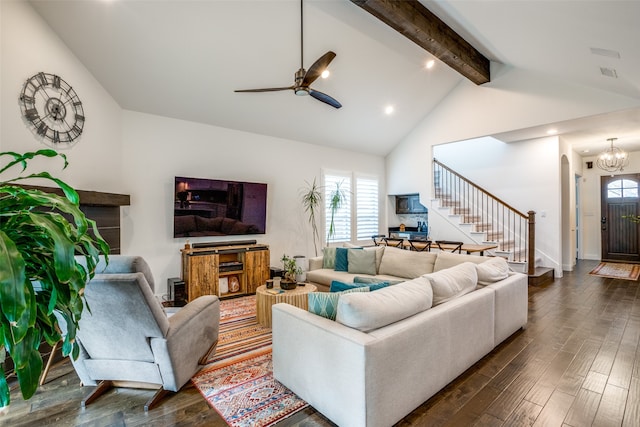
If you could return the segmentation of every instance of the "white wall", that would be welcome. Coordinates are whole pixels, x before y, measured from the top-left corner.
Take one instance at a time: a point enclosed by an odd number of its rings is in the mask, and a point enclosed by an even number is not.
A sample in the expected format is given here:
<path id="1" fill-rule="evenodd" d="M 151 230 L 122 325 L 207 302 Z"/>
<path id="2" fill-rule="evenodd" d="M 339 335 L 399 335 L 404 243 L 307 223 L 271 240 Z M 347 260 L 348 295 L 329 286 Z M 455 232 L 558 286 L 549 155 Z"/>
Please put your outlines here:
<path id="1" fill-rule="evenodd" d="M 70 149 L 65 147 L 62 151 L 67 155 L 70 164 L 66 171 L 61 171 L 61 162 L 46 162 L 46 168 L 75 187 L 85 190 L 119 192 L 122 188 L 121 174 L 122 142 L 121 108 L 31 7 L 27 2 L 4 0 L 0 2 L 0 70 L 1 79 L 0 86 L 0 151 L 26 152 L 46 148 L 33 134 L 22 117 L 18 99 L 26 79 L 41 71 L 58 75 L 71 84 L 83 103 L 87 119 L 83 133 L 76 144 Z M 36 160 L 33 171 L 37 171 L 44 163 Z"/>
<path id="2" fill-rule="evenodd" d="M 525 214 L 531 210 L 536 211 L 536 245 L 537 255 L 542 258 L 545 266 L 554 268 L 561 277 L 560 202 L 560 182 L 559 139 L 554 136 L 506 144 L 492 137 L 487 137 L 454 143 L 433 146 L 434 157 L 440 161 Z M 455 239 L 444 235 L 437 230 L 437 225 L 446 226 L 435 220 L 432 224 L 432 235 L 438 238 Z"/>
<path id="3" fill-rule="evenodd" d="M 280 266 L 279 260 L 282 254 L 314 256 L 312 235 L 300 201 L 300 190 L 315 177 L 320 184 L 322 169 L 354 171 L 378 176 L 381 182 L 380 195 L 384 194 L 384 159 L 379 156 L 368 155 L 232 130 L 201 124 L 128 111 L 124 111 L 124 181 L 132 202 L 130 207 L 125 209 L 122 246 L 125 253 L 144 255 L 151 266 L 160 285 L 166 283 L 166 278 L 180 276 L 180 250 L 184 245 L 186 238 L 173 239 L 173 188 L 175 176 L 225 179 L 268 183 L 267 227 L 265 235 L 190 238 L 190 242 L 255 239 L 270 246 L 272 266 Z M 385 222 L 379 225 L 384 230 Z"/>

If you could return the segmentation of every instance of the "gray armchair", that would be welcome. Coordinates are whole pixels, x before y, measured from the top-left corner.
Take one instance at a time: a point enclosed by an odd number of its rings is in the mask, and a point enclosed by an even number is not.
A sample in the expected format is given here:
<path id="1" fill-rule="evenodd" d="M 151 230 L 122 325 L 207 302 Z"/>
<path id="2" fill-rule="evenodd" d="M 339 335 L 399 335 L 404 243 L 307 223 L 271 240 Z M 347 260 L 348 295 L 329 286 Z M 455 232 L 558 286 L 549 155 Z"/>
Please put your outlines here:
<path id="1" fill-rule="evenodd" d="M 96 275 L 85 287 L 85 295 L 89 308 L 83 311 L 76 339 L 80 346 L 80 354 L 77 360 L 71 360 L 83 386 L 98 386 L 82 403 L 83 408 L 111 387 L 155 388 L 159 390 L 145 405 L 146 412 L 168 392 L 177 392 L 201 367 L 215 350 L 219 333 L 220 303 L 216 296 L 203 296 L 191 302 L 168 318 L 154 294 L 154 280 L 147 263 L 140 257 L 112 255 L 107 268 L 102 262 L 96 270 Z"/>

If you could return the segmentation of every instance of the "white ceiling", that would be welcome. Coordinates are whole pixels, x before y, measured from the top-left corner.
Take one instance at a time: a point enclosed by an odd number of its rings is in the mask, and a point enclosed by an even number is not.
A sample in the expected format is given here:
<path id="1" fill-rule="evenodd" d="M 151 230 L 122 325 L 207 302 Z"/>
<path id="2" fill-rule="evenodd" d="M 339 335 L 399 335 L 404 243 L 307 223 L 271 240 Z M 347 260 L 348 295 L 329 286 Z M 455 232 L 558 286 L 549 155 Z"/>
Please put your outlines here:
<path id="1" fill-rule="evenodd" d="M 329 80 L 319 79 L 311 86 L 338 99 L 344 106 L 337 110 L 310 97 L 296 97 L 291 91 L 263 93 L 233 93 L 234 89 L 291 86 L 295 72 L 300 66 L 300 13 L 298 0 L 146 0 L 33 0 L 29 2 L 124 109 L 149 113 L 299 141 L 385 155 L 464 78 L 439 61 L 433 70 L 425 70 L 424 64 L 431 55 L 347 0 L 306 0 L 304 8 L 304 68 L 331 49 L 336 53 Z M 640 24 L 640 0 L 553 0 L 459 0 L 422 2 L 492 61 L 640 99 Z M 575 143 L 577 152 L 592 146 L 594 150 L 602 149 L 605 138 L 618 137 L 621 144 L 640 145 L 640 113 L 626 112 L 573 123 L 557 124 L 562 136 Z M 506 140 L 520 135 L 541 136 L 546 127 L 502 136 Z M 620 58 L 592 54 L 590 47 L 619 52 Z M 601 76 L 600 66 L 616 70 L 618 78 Z M 396 106 L 394 115 L 386 116 L 382 110 L 389 104 Z"/>

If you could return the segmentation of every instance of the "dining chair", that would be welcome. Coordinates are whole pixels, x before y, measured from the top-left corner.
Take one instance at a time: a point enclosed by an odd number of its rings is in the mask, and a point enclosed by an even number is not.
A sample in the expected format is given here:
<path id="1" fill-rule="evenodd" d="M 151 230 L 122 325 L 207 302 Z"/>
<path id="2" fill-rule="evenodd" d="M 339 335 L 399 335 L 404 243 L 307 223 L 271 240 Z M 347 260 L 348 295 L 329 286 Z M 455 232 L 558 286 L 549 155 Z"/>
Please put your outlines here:
<path id="1" fill-rule="evenodd" d="M 372 238 L 373 242 L 375 246 L 379 246 L 384 244 L 384 240 L 386 237 L 386 235 L 382 234 L 378 235 L 373 235 Z"/>
<path id="2" fill-rule="evenodd" d="M 417 252 L 425 251 L 429 252 L 431 247 L 431 241 L 427 240 L 412 239 L 408 239 L 408 240 L 410 247 L 409 249 L 412 251 L 419 251 Z"/>
<path id="3" fill-rule="evenodd" d="M 450 252 L 455 252 L 462 253 L 462 248 L 463 242 L 455 241 L 439 240 L 441 241 L 436 241 L 436 243 L 439 249 L 443 251 L 450 250 Z M 444 246 L 449 246 L 446 248 L 442 246 Z"/>
<path id="4" fill-rule="evenodd" d="M 403 248 L 404 239 L 400 238 L 389 238 L 385 237 L 383 239 L 386 245 L 389 246 Z"/>

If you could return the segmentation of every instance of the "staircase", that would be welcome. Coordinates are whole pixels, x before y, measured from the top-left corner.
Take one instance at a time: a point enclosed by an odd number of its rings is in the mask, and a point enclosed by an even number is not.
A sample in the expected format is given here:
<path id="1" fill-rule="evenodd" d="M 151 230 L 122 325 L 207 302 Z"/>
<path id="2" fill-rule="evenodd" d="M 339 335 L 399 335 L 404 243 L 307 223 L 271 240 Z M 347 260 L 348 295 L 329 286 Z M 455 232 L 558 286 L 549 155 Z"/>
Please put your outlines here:
<path id="1" fill-rule="evenodd" d="M 497 245 L 496 249 L 488 251 L 489 255 L 500 256 L 506 259 L 513 270 L 528 274 L 530 284 L 540 285 L 553 280 L 553 269 L 536 267 L 535 252 L 535 212 L 530 211 L 526 214 L 519 211 L 440 162 L 433 159 L 433 191 L 434 197 L 431 202 L 432 209 L 436 209 L 438 213 L 459 229 L 471 240 L 476 243 L 489 243 Z"/>

